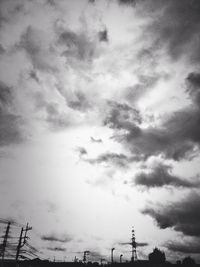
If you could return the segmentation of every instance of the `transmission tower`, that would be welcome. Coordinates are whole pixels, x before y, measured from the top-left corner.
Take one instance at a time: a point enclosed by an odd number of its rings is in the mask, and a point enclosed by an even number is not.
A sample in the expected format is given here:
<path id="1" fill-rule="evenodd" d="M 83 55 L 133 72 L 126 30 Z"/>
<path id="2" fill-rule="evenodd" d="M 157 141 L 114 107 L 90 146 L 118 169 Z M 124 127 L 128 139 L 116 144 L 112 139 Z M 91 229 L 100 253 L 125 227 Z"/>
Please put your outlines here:
<path id="1" fill-rule="evenodd" d="M 87 259 L 86 257 L 88 257 L 86 256 L 90 254 L 90 251 L 84 251 L 83 256 L 83 263 L 86 263 Z"/>
<path id="2" fill-rule="evenodd" d="M 133 262 L 137 260 L 136 244 L 135 237 L 135 232 L 133 227 L 132 230 L 132 236 L 131 240 L 132 252 L 131 262 Z"/>

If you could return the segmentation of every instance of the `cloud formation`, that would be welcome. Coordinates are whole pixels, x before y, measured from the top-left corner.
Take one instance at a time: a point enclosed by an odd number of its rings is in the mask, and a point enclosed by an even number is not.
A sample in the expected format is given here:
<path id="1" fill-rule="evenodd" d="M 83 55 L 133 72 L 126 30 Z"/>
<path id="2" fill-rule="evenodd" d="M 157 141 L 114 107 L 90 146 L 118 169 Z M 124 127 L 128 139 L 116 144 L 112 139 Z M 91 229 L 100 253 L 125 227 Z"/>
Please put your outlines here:
<path id="1" fill-rule="evenodd" d="M 53 103 L 46 103 L 45 109 L 46 111 L 47 116 L 46 117 L 46 121 L 49 125 L 51 129 L 60 130 L 60 129 L 64 129 L 71 125 L 71 120 L 70 120 L 68 115 L 64 112 L 61 112 L 59 109 L 59 108 L 58 104 L 51 102 Z"/>
<path id="2" fill-rule="evenodd" d="M 192 240 L 194 241 L 190 241 L 186 240 L 183 242 L 171 241 L 167 242 L 164 246 L 168 249 L 174 252 L 180 252 L 186 254 L 199 254 L 200 252 L 200 240 L 196 238 Z"/>
<path id="3" fill-rule="evenodd" d="M 133 103 L 137 103 L 137 101 L 141 98 L 154 87 L 159 80 L 160 79 L 165 75 L 156 73 L 155 74 L 149 75 L 139 74 L 137 78 L 138 78 L 138 82 L 132 86 L 127 87 L 124 91 L 124 95 L 126 100 L 127 101 L 133 105 Z M 142 58 L 149 57 L 149 58 L 154 57 L 152 56 L 150 51 L 144 50 L 146 51 L 141 51 L 138 56 L 138 60 L 142 60 Z"/>
<path id="4" fill-rule="evenodd" d="M 81 61 L 88 61 L 92 60 L 95 52 L 95 47 L 93 43 L 88 36 L 84 32 L 76 33 L 69 30 L 61 33 L 58 39 L 59 43 L 64 46 L 64 51 L 61 53 L 68 59 L 77 59 Z"/>
<path id="5" fill-rule="evenodd" d="M 134 184 L 137 185 L 142 186 L 146 188 L 156 188 L 166 186 L 182 187 L 189 188 L 195 188 L 200 186 L 200 181 L 194 178 L 187 180 L 179 177 L 171 173 L 172 169 L 169 165 L 165 165 L 160 163 L 155 166 L 148 172 L 142 172 L 138 173 L 134 179 Z"/>
<path id="6" fill-rule="evenodd" d="M 20 49 L 24 49 L 24 50 L 31 61 L 32 64 L 34 68 L 40 71 L 49 72 L 53 72 L 57 71 L 57 67 L 56 64 L 58 61 L 55 53 L 48 42 L 47 33 L 41 29 L 36 28 L 32 26 L 28 26 L 25 32 L 21 37 L 21 40 L 19 44 L 17 44 L 17 48 Z"/>
<path id="7" fill-rule="evenodd" d="M 195 156 L 196 150 L 200 143 L 200 134 L 198 124 L 199 126 L 200 117 L 199 94 L 200 90 L 197 73 L 190 73 L 186 79 L 188 96 L 189 96 L 192 103 L 191 105 L 173 113 L 173 114 L 162 121 L 161 125 L 145 127 L 146 128 L 141 127 L 142 119 L 138 111 L 123 104 L 111 103 L 111 110 L 106 119 L 104 124 L 115 130 L 114 139 L 123 144 L 132 151 L 132 153 L 141 155 L 147 158 L 152 155 L 157 155 L 161 154 L 167 158 L 171 158 L 178 161 L 184 158 L 188 158 Z"/>
<path id="8" fill-rule="evenodd" d="M 119 167 L 123 168 L 127 168 L 129 164 L 130 163 L 137 159 L 133 157 L 129 157 L 123 154 L 120 154 L 107 152 L 107 153 L 100 154 L 98 157 L 92 159 L 92 158 L 83 159 L 87 162 L 91 164 L 99 164 L 103 163 L 112 164 Z"/>
<path id="9" fill-rule="evenodd" d="M 58 251 L 65 252 L 66 250 L 66 248 L 60 247 L 56 247 L 58 246 L 54 247 L 47 247 L 48 250 L 54 251 Z"/>
<path id="10" fill-rule="evenodd" d="M 108 34 L 107 29 L 105 29 L 99 32 L 99 38 L 100 42 L 108 42 Z"/>
<path id="11" fill-rule="evenodd" d="M 16 175 L 15 170 L 19 170 L 19 178 L 16 182 L 20 189 L 25 182 L 34 186 L 38 182 L 40 186 L 37 196 L 39 201 L 48 196 L 52 186 L 55 191 L 55 206 L 46 205 L 44 217 L 54 215 L 61 221 L 65 219 L 66 209 L 71 217 L 68 224 L 69 231 L 73 232 L 80 227 L 78 218 L 83 212 L 89 224 L 93 222 L 92 216 L 98 219 L 99 211 L 93 210 L 87 198 L 92 187 L 88 186 L 85 176 L 92 176 L 91 184 L 108 187 L 114 198 L 119 200 L 117 214 L 124 214 L 124 203 L 119 201 L 122 195 L 127 196 L 127 222 L 133 220 L 141 220 L 141 225 L 146 219 L 138 215 L 137 206 L 132 210 L 132 201 L 138 197 L 145 206 L 143 213 L 151 216 L 161 229 L 168 228 L 194 237 L 200 235 L 199 224 L 199 186 L 198 175 L 189 174 L 194 162 L 195 167 L 192 172 L 198 173 L 197 161 L 199 156 L 200 134 L 200 74 L 199 70 L 200 56 L 199 52 L 200 10 L 199 0 L 167 0 L 126 0 L 100 1 L 90 0 L 62 1 L 46 0 L 42 1 L 2 0 L 0 6 L 0 142 L 2 166 L 2 177 L 11 177 Z M 166 201 L 163 205 L 155 204 L 146 205 L 142 194 L 152 194 L 155 199 L 160 188 L 165 193 L 169 186 L 173 188 L 174 198 L 183 190 L 182 200 L 172 202 Z M 65 251 L 61 245 L 72 240 L 71 236 L 52 233 L 41 237 L 49 249 Z M 110 202 L 101 210 L 107 214 L 116 213 L 111 201 L 107 201 L 104 189 L 93 195 L 94 203 Z M 12 159 L 6 159 L 6 154 L 10 152 L 6 146 L 20 144 L 27 136 L 26 129 L 30 137 L 28 144 L 18 147 L 14 146 Z M 163 163 L 144 170 L 151 158 L 162 159 Z M 180 243 L 168 244 L 169 249 L 189 250 Z M 2 192 L 11 191 L 7 182 L 2 181 Z M 34 169 L 28 176 L 24 167 L 24 161 L 28 162 L 27 166 Z M 137 174 L 132 181 L 137 186 L 128 188 L 133 172 Z M 73 162 L 77 152 L 82 161 L 80 165 Z M 111 223 L 106 216 L 101 216 L 102 225 Z M 85 234 L 92 230 L 96 231 L 97 227 L 85 226 Z M 155 188 L 147 192 L 138 191 L 138 186 L 145 188 Z M 181 175 L 175 175 L 172 166 L 178 166 Z M 23 211 L 28 217 L 32 208 L 27 206 Z M 189 179 L 185 179 L 185 165 L 192 163 L 186 174 Z M 148 246 L 145 242 L 139 242 L 137 246 Z M 10 204 L 2 195 L 3 203 Z M 88 203 L 83 209 L 79 203 Z M 15 194 L 9 197 L 15 202 Z M 190 246 L 192 251 L 199 251 L 194 247 Z M 66 163 L 66 157 L 73 157 Z M 172 165 L 166 165 L 169 158 Z M 7 212 L 12 212 L 11 204 Z M 121 186 L 124 180 L 127 186 Z M 17 194 L 21 190 L 13 189 Z M 184 192 L 191 192 L 187 197 Z M 26 197 L 20 193 L 21 199 Z M 73 152 L 70 147 L 76 147 Z"/>
<path id="12" fill-rule="evenodd" d="M 158 226 L 162 229 L 168 228 L 172 228 L 176 231 L 182 232 L 184 235 L 200 237 L 200 227 L 199 222 L 200 216 L 199 212 L 200 206 L 200 194 L 194 191 L 182 200 L 183 201 L 171 202 L 170 204 L 162 205 L 151 205 L 142 210 L 142 213 L 149 215 L 156 221 Z"/>
<path id="13" fill-rule="evenodd" d="M 149 15 L 157 14 L 157 17 L 149 24 L 147 28 L 146 33 L 150 35 L 154 38 L 154 43 L 157 49 L 161 48 L 161 49 L 165 48 L 173 60 L 175 60 L 184 55 L 187 54 L 187 56 L 190 60 L 199 62 L 199 58 L 200 60 L 198 49 L 200 42 L 196 37 L 198 33 L 200 26 L 200 17 L 199 19 L 200 4 L 198 0 L 190 1 L 185 0 L 181 1 L 156 1 L 152 0 L 148 1 L 142 1 L 136 1 L 136 6 L 143 14 L 143 12 Z M 168 23 L 164 22 L 168 21 Z"/>
<path id="14" fill-rule="evenodd" d="M 22 131 L 20 127 L 23 123 L 23 121 L 20 115 L 18 115 L 14 112 L 13 105 L 13 94 L 11 88 L 7 86 L 2 82 L 0 82 L 0 146 L 5 146 L 11 144 L 15 144 L 19 143 L 23 140 L 23 136 Z"/>
<path id="15" fill-rule="evenodd" d="M 136 0 L 119 0 L 117 1 L 121 4 L 130 5 L 135 5 L 136 4 Z"/>
<path id="16" fill-rule="evenodd" d="M 76 150 L 77 151 L 79 152 L 79 156 L 81 157 L 85 155 L 87 155 L 87 150 L 83 147 L 77 147 Z"/>
<path id="17" fill-rule="evenodd" d="M 139 247 L 144 247 L 150 245 L 146 242 L 136 242 L 136 246 Z M 120 242 L 117 244 L 124 246 L 128 245 L 132 245 L 132 243 L 130 242 Z"/>
<path id="18" fill-rule="evenodd" d="M 61 235 L 51 234 L 47 234 L 49 235 L 42 235 L 41 238 L 43 241 L 57 242 L 64 243 L 70 242 L 72 239 L 72 237 L 65 234 Z"/>
<path id="19" fill-rule="evenodd" d="M 102 139 L 98 138 L 100 139 L 97 139 L 91 136 L 90 138 L 91 142 L 96 143 L 102 143 L 103 142 Z"/>
<path id="20" fill-rule="evenodd" d="M 129 130 L 133 133 L 135 133 L 136 136 L 140 134 L 140 129 L 137 124 L 140 124 L 142 120 L 141 116 L 138 110 L 129 106 L 129 105 L 112 101 L 107 102 L 109 106 L 109 110 L 104 122 L 105 125 L 113 129 L 122 130 L 126 131 Z"/>

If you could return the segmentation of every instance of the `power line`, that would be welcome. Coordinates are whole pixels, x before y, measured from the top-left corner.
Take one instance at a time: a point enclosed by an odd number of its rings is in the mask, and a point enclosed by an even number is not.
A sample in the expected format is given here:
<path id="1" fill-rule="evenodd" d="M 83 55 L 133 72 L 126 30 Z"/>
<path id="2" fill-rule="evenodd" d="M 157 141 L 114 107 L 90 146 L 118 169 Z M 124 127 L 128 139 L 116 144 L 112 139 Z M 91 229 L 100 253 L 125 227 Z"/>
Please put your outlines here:
<path id="1" fill-rule="evenodd" d="M 10 220 L 6 219 L 0 218 L 0 223 L 3 224 L 8 224 L 9 223 L 14 226 L 19 227 L 23 227 L 23 225 L 18 223 L 11 219 Z"/>

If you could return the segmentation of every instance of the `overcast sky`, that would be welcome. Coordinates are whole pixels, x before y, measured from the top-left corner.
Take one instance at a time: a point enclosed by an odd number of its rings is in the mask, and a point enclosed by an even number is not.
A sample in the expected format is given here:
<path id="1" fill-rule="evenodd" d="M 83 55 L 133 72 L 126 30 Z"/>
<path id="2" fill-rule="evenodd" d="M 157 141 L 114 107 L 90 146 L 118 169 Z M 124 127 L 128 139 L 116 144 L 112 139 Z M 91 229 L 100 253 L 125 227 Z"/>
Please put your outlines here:
<path id="1" fill-rule="evenodd" d="M 198 259 L 200 251 L 200 158 L 199 154 L 200 136 L 200 37 L 200 2 L 196 0 L 70 0 L 0 0 L 0 7 L 0 218 L 11 219 L 23 224 L 28 223 L 34 228 L 29 234 L 31 238 L 29 242 L 42 252 L 43 257 L 72 260 L 76 254 L 81 260 L 83 250 L 91 250 L 90 259 L 110 258 L 110 248 L 115 247 L 115 259 L 119 261 L 119 255 L 123 254 L 125 259 L 130 260 L 130 249 L 131 227 L 135 228 L 138 245 L 138 255 L 140 259 L 146 258 L 155 246 L 165 251 L 168 260 L 182 259 L 185 254 Z"/>

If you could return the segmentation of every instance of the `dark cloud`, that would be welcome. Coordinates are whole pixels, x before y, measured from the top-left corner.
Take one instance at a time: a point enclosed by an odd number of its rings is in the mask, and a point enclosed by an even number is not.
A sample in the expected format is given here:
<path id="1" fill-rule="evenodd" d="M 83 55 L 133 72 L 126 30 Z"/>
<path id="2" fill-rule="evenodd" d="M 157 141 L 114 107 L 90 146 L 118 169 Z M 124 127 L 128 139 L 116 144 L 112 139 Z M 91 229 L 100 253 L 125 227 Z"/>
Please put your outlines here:
<path id="1" fill-rule="evenodd" d="M 13 95 L 10 87 L 6 86 L 4 83 L 0 82 L 0 146 L 2 146 L 21 142 L 23 139 L 23 135 L 19 126 L 23 124 L 21 116 L 18 115 L 14 113 L 13 106 Z"/>
<path id="2" fill-rule="evenodd" d="M 146 242 L 136 242 L 137 247 L 144 247 L 150 245 Z"/>
<path id="3" fill-rule="evenodd" d="M 66 98 L 67 103 L 69 107 L 75 110 L 84 111 L 86 111 L 91 108 L 91 105 L 87 97 L 84 93 L 80 91 L 76 91 L 74 94 L 74 100 L 67 100 Z"/>
<path id="4" fill-rule="evenodd" d="M 79 153 L 80 158 L 81 157 L 85 155 L 87 155 L 87 150 L 83 147 L 77 147 L 76 149 Z"/>
<path id="5" fill-rule="evenodd" d="M 34 68 L 35 69 L 37 69 L 41 71 L 49 72 L 53 72 L 55 73 L 57 71 L 56 60 L 53 49 L 47 41 L 45 35 L 46 33 L 39 29 L 29 26 L 21 37 L 21 39 L 19 43 L 16 47 L 19 49 L 23 49 L 27 52 L 26 53 L 31 61 Z"/>
<path id="6" fill-rule="evenodd" d="M 189 0 L 178 1 L 168 0 L 170 1 L 158 0 L 137 0 L 136 3 L 137 12 L 143 15 L 149 16 L 153 18 L 152 22 L 147 25 L 146 34 L 154 41 L 154 45 L 155 49 L 166 48 L 168 52 L 172 59 L 176 60 L 179 56 L 185 55 L 189 56 L 191 60 L 199 61 L 200 57 L 199 48 L 200 44 L 200 40 L 198 37 L 200 26 L 200 2 L 197 0 L 187 1 Z"/>
<path id="7" fill-rule="evenodd" d="M 136 0 L 118 0 L 119 4 L 130 5 L 135 5 L 136 4 Z"/>
<path id="8" fill-rule="evenodd" d="M 195 72 L 191 72 L 188 76 L 187 78 L 188 84 L 188 91 L 192 99 L 196 106 L 200 109 L 200 73 Z"/>
<path id="9" fill-rule="evenodd" d="M 75 90 L 71 96 L 69 96 L 69 95 L 65 89 L 62 87 L 64 86 L 56 85 L 56 87 L 61 96 L 65 99 L 67 106 L 74 110 L 81 112 L 86 112 L 93 108 L 87 95 L 83 92 L 79 90 Z"/>
<path id="10" fill-rule="evenodd" d="M 30 73 L 30 78 L 31 78 L 37 82 L 38 83 L 41 81 L 39 79 L 36 71 L 32 70 Z"/>
<path id="11" fill-rule="evenodd" d="M 182 56 L 186 56 L 190 60 L 193 62 L 200 62 L 200 54 L 199 52 L 200 40 L 198 36 L 200 28 L 200 2 L 197 0 L 190 0 L 192 1 L 185 0 L 181 1 L 167 0 L 169 1 L 161 0 L 118 0 L 119 4 L 131 5 L 135 8 L 137 13 L 139 17 L 146 17 L 150 19 L 148 24 L 144 30 L 143 36 L 152 41 L 152 45 L 148 42 L 147 46 L 152 46 L 151 50 L 155 53 L 159 50 L 165 50 L 169 56 L 170 55 L 172 60 L 176 60 Z"/>
<path id="12" fill-rule="evenodd" d="M 136 246 L 139 247 L 144 247 L 150 245 L 146 242 L 136 242 Z M 132 245 L 132 243 L 130 242 L 119 242 L 118 245 L 126 246 L 127 245 Z"/>
<path id="13" fill-rule="evenodd" d="M 144 157 L 148 157 L 152 155 L 157 155 L 161 154 L 168 158 L 172 158 L 175 160 L 180 160 L 184 158 L 190 159 L 197 155 L 196 150 L 200 143 L 200 130 L 199 126 L 200 122 L 200 107 L 199 102 L 200 88 L 198 85 L 198 73 L 193 73 L 188 75 L 187 80 L 187 89 L 188 95 L 192 101 L 192 105 L 173 113 L 171 117 L 164 119 L 160 126 L 155 127 L 151 126 L 144 128 L 140 127 L 141 118 L 138 111 L 119 104 L 111 104 L 111 108 L 106 118 L 104 123 L 111 128 L 115 129 L 115 133 L 113 137 L 116 140 L 123 143 L 135 154 L 143 155 Z"/>
<path id="14" fill-rule="evenodd" d="M 108 33 L 107 29 L 105 29 L 99 32 L 99 41 L 102 42 L 108 42 Z"/>
<path id="15" fill-rule="evenodd" d="M 23 4 L 18 1 L 12 2 L 13 1 L 4 0 L 0 0 L 0 28 L 4 26 L 5 24 L 10 22 L 12 17 L 13 17 L 23 9 Z"/>
<path id="16" fill-rule="evenodd" d="M 62 54 L 64 57 L 65 55 L 67 59 L 73 58 L 77 59 L 81 61 L 89 61 L 93 58 L 95 50 L 95 47 L 93 43 L 89 38 L 84 32 L 78 33 L 73 32 L 69 30 L 68 31 L 64 31 L 59 35 L 58 42 L 60 45 L 64 45 L 64 50 Z"/>
<path id="17" fill-rule="evenodd" d="M 183 158 L 188 158 L 193 150 L 195 146 L 195 142 L 199 140 L 194 140 L 195 135 L 198 137 L 199 128 L 197 127 L 199 119 L 196 115 L 196 112 L 188 111 L 184 110 L 183 112 L 174 113 L 172 117 L 160 127 L 150 127 L 143 129 L 131 122 L 124 124 L 124 130 L 127 132 L 114 136 L 115 139 L 121 142 L 124 142 L 127 147 L 134 153 L 141 154 L 145 156 L 143 157 L 148 157 L 152 155 L 157 155 L 162 154 L 167 157 L 175 160 L 179 160 Z"/>
<path id="18" fill-rule="evenodd" d="M 195 144 L 199 144 L 200 140 L 200 130 L 198 126 L 200 121 L 200 110 L 196 107 L 189 107 L 182 110 L 174 113 L 174 114 L 169 120 L 165 122 L 163 126 L 164 126 L 166 130 L 170 131 L 172 131 L 168 133 L 169 138 L 172 143 L 174 140 L 174 144 L 179 146 L 177 152 L 177 157 L 179 157 L 179 151 L 180 149 L 180 153 L 186 153 L 188 149 L 193 148 Z M 179 143 L 179 142 L 182 141 L 182 150 Z M 175 153 L 175 157 L 176 159 L 176 155 Z"/>
<path id="19" fill-rule="evenodd" d="M 41 238 L 44 242 L 45 241 L 58 242 L 62 243 L 66 243 L 71 241 L 72 239 L 72 237 L 68 235 L 64 234 L 62 235 L 50 234 L 48 235 L 42 235 Z"/>
<path id="20" fill-rule="evenodd" d="M 188 77 L 187 78 L 190 83 L 196 88 L 200 88 L 200 73 L 192 72 L 188 75 Z"/>
<path id="21" fill-rule="evenodd" d="M 138 75 L 138 78 L 139 82 L 133 86 L 127 87 L 125 90 L 124 96 L 129 103 L 136 103 L 145 93 L 150 91 L 155 85 L 161 77 L 161 73 L 160 75 L 156 74 L 155 76 L 142 75 Z M 139 60 L 141 60 L 140 58 Z"/>
<path id="22" fill-rule="evenodd" d="M 0 55 L 4 53 L 5 51 L 4 46 L 3 48 L 2 44 L 0 44 Z"/>
<path id="23" fill-rule="evenodd" d="M 133 129 L 131 130 L 135 132 L 136 136 L 139 130 L 140 131 L 138 126 L 137 125 L 141 123 L 142 119 L 140 114 L 138 110 L 129 106 L 129 105 L 123 103 L 123 104 L 112 101 L 108 101 L 109 110 L 108 115 L 107 114 L 105 121 L 104 119 L 104 124 L 114 129 Z"/>
<path id="24" fill-rule="evenodd" d="M 58 104 L 54 103 L 46 103 L 45 112 L 46 110 L 47 117 L 46 115 L 46 120 L 50 127 L 54 130 L 61 130 L 64 128 L 65 128 L 72 124 L 71 123 L 69 119 L 69 118 L 66 113 L 63 113 L 59 111 L 59 107 Z"/>
<path id="25" fill-rule="evenodd" d="M 13 99 L 11 88 L 6 85 L 2 82 L 0 80 L 0 105 L 6 107 L 4 106 L 10 105 Z"/>
<path id="26" fill-rule="evenodd" d="M 127 168 L 130 163 L 134 161 L 138 161 L 139 159 L 139 158 L 132 156 L 134 157 L 129 157 L 121 153 L 121 154 L 107 152 L 107 153 L 100 154 L 98 157 L 92 159 L 88 158 L 83 160 L 91 164 L 99 164 L 103 163 L 112 164 L 119 167 L 123 168 Z"/>
<path id="27" fill-rule="evenodd" d="M 134 184 L 148 188 L 152 188 L 161 187 L 169 185 L 177 187 L 179 187 L 194 188 L 199 186 L 200 185 L 200 181 L 189 181 L 181 178 L 171 173 L 172 168 L 170 166 L 162 164 L 158 164 L 157 166 L 153 167 L 150 172 L 146 173 L 147 172 L 142 172 L 136 175 L 134 179 Z"/>
<path id="28" fill-rule="evenodd" d="M 48 2 L 46 3 L 53 7 L 56 7 L 56 2 L 53 0 L 45 0 Z"/>
<path id="29" fill-rule="evenodd" d="M 47 247 L 48 250 L 54 251 L 58 251 L 65 252 L 66 250 L 66 248 L 60 247 Z"/>
<path id="30" fill-rule="evenodd" d="M 168 249 L 174 252 L 180 252 L 186 254 L 199 254 L 200 252 L 200 239 L 195 238 L 193 241 L 190 241 L 186 240 L 183 242 L 171 241 L 167 242 L 164 246 Z"/>
<path id="31" fill-rule="evenodd" d="M 19 123 L 20 125 L 22 122 L 21 117 L 13 114 L 10 114 L 6 112 L 0 108 L 0 145 L 2 146 L 17 143 L 21 142 L 23 140 L 23 136 L 19 127 Z"/>
<path id="32" fill-rule="evenodd" d="M 102 139 L 97 139 L 93 137 L 90 137 L 91 142 L 96 143 L 102 143 L 103 142 Z"/>
<path id="33" fill-rule="evenodd" d="M 200 237 L 200 223 L 199 225 L 200 215 L 199 211 L 200 209 L 200 195 L 194 191 L 193 191 L 184 199 L 176 202 L 172 202 L 165 206 L 161 205 L 151 205 L 146 207 L 141 213 L 149 215 L 157 222 L 158 226 L 162 229 L 168 228 L 172 228 L 176 231 L 182 232 L 184 234 L 190 236 Z"/>

